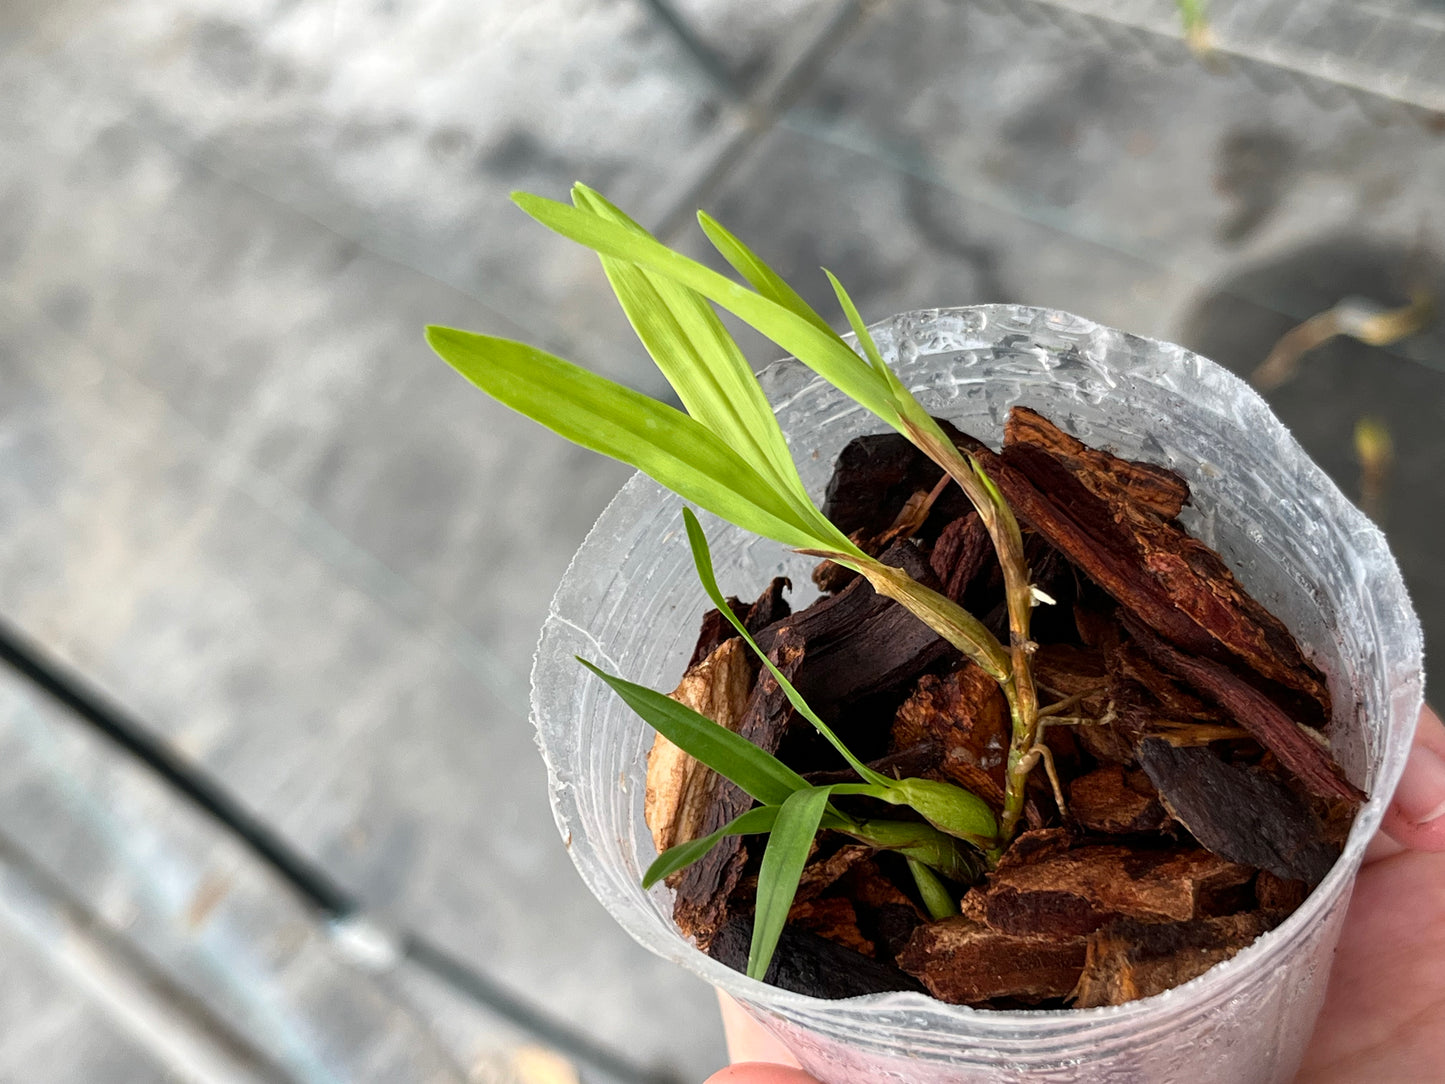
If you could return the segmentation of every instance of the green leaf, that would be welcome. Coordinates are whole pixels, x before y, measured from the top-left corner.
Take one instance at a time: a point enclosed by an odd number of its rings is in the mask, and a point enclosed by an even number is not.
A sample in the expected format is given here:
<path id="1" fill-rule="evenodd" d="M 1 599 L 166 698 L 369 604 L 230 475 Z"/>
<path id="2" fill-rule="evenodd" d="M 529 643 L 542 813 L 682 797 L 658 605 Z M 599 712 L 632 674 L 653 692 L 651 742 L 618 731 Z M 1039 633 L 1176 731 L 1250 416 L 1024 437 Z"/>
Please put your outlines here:
<path id="1" fill-rule="evenodd" d="M 668 489 L 741 527 L 794 547 L 832 546 L 832 536 L 819 537 L 788 501 L 725 441 L 682 412 L 526 344 L 433 325 L 427 329 L 427 340 L 434 350 L 466 378 L 499 401 L 582 446 L 620 460 L 650 475 Z"/>
<path id="2" fill-rule="evenodd" d="M 745 812 L 718 830 L 706 836 L 676 845 L 667 849 L 651 864 L 643 876 L 642 887 L 648 889 L 674 872 L 685 868 L 701 858 L 726 836 L 768 833 L 772 830 L 780 807 L 775 805 L 764 805 Z"/>
<path id="3" fill-rule="evenodd" d="M 659 733 L 688 754 L 730 780 L 755 799 L 768 805 L 781 805 L 793 792 L 811 788 L 803 778 L 770 754 L 740 736 L 662 693 L 606 673 L 580 656 L 579 661 L 612 688 L 626 704 Z"/>
<path id="4" fill-rule="evenodd" d="M 961 883 L 970 884 L 977 881 L 983 869 L 983 855 L 978 850 L 924 822 L 909 822 L 884 819 L 865 819 L 837 829 L 873 847 L 894 851 L 937 870 L 950 879 Z M 835 796 L 842 788 L 834 787 Z"/>
<path id="5" fill-rule="evenodd" d="M 710 305 L 700 294 L 632 263 L 603 255 L 600 262 L 633 328 L 690 415 L 735 449 L 795 505 L 802 519 L 821 520 L 803 486 L 777 420 L 745 357 Z M 641 236 L 650 238 L 646 231 L 594 190 L 579 184 L 573 187 L 574 202 L 581 208 L 629 228 Z"/>
<path id="6" fill-rule="evenodd" d="M 937 921 L 957 915 L 959 911 L 956 900 L 932 869 L 917 860 L 909 858 L 907 863 L 931 919 Z"/>
<path id="7" fill-rule="evenodd" d="M 810 787 L 794 792 L 783 802 L 768 840 L 759 871 L 753 933 L 747 966 L 748 977 L 763 980 L 797 892 L 799 881 L 828 802 L 831 787 Z"/>
<path id="8" fill-rule="evenodd" d="M 760 647 L 726 601 L 717 583 L 705 535 L 692 509 L 684 507 L 683 513 L 688 539 L 700 581 L 714 605 L 734 627 L 779 684 L 791 704 L 835 748 L 854 771 L 869 782 L 886 788 L 892 781 L 867 767 L 848 749 L 825 722 L 814 712 L 801 695 Z"/>
<path id="9" fill-rule="evenodd" d="M 990 806 L 976 795 L 956 785 L 922 778 L 906 778 L 893 782 L 892 789 L 899 798 L 941 831 L 965 840 L 983 850 L 991 847 L 997 842 L 998 826 Z"/>
<path id="10" fill-rule="evenodd" d="M 837 338 L 836 331 L 793 288 L 751 249 L 706 212 L 699 211 L 697 216 L 700 226 L 715 248 L 727 261 L 757 292 L 813 324 L 825 333 Z"/>
<path id="11" fill-rule="evenodd" d="M 859 565 L 859 571 L 866 577 L 877 592 L 897 601 L 979 665 L 1000 684 L 1007 681 L 1011 672 L 1009 655 L 997 638 L 981 622 L 952 600 L 914 580 L 903 571 L 874 561 Z"/>
<path id="12" fill-rule="evenodd" d="M 600 253 L 637 264 L 694 290 L 741 318 L 890 425 L 900 429 L 901 422 L 880 381 L 869 365 L 831 332 L 826 332 L 808 319 L 639 233 L 585 210 L 525 193 L 513 193 L 514 202 L 543 225 Z"/>
<path id="13" fill-rule="evenodd" d="M 939 831 L 963 840 L 984 851 L 996 844 L 998 833 L 997 823 L 990 806 L 970 791 L 950 783 L 913 777 L 887 781 L 885 786 L 872 783 L 833 785 L 834 796 L 866 796 L 892 804 L 912 808 Z"/>
<path id="14" fill-rule="evenodd" d="M 830 270 L 824 268 L 824 273 L 829 280 L 867 361 L 881 375 L 886 372 L 891 372 L 884 361 L 876 344 L 854 303 L 842 284 Z"/>

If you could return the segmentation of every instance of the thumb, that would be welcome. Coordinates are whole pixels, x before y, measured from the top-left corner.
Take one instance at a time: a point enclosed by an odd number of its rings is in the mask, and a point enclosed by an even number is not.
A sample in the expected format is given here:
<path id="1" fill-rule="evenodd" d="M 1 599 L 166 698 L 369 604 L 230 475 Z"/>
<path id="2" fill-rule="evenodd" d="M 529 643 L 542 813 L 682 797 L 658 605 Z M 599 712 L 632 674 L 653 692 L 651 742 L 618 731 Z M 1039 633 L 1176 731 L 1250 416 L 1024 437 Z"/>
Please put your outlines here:
<path id="1" fill-rule="evenodd" d="M 1445 851 L 1445 727 L 1431 709 L 1426 707 L 1422 711 L 1410 757 L 1382 825 L 1382 831 L 1403 847 L 1423 851 Z"/>
<path id="2" fill-rule="evenodd" d="M 722 1070 L 708 1078 L 705 1084 L 820 1084 L 815 1078 L 802 1070 L 770 1063 L 752 1062 L 736 1064 Z"/>

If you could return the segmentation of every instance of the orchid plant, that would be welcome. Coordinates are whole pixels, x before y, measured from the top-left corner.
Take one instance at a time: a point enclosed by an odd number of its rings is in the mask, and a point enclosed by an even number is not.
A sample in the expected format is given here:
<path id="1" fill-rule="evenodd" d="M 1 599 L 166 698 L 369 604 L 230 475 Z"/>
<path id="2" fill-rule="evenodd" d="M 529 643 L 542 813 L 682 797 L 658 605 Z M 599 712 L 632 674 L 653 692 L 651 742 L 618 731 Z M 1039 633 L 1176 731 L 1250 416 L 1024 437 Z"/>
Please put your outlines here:
<path id="1" fill-rule="evenodd" d="M 1003 805 L 999 818 L 981 798 L 953 784 L 918 778 L 893 779 L 870 768 L 849 751 L 759 647 L 723 599 L 700 524 L 690 508 L 683 509 L 688 537 L 703 589 L 767 667 L 795 709 L 829 742 L 859 778 L 859 782 L 815 787 L 769 753 L 668 697 L 582 662 L 664 737 L 756 798 L 759 805 L 710 836 L 678 844 L 659 856 L 644 876 L 648 886 L 695 861 L 726 835 L 766 834 L 747 974 L 762 979 L 781 933 L 816 833 L 825 828 L 904 855 L 929 912 L 939 918 L 957 910 L 945 880 L 969 884 L 1000 855 L 1019 827 L 1029 772 L 1046 752 L 1039 740 L 1041 714 L 1031 671 L 1030 613 L 1039 595 L 1031 584 L 1018 522 L 998 489 L 973 458 L 954 444 L 889 368 L 842 283 L 825 271 L 856 339 L 856 350 L 749 248 L 706 213 L 698 216 L 705 235 L 747 286 L 663 245 L 601 195 L 579 183 L 569 205 L 519 192 L 514 202 L 543 225 L 594 250 L 633 328 L 686 409 L 674 408 L 523 343 L 442 327 L 426 329 L 434 351 L 485 392 L 575 443 L 632 465 L 688 501 L 746 530 L 856 571 L 879 593 L 899 602 L 995 679 L 1008 701 L 1012 728 Z M 776 418 L 743 353 L 726 329 L 714 304 L 749 324 L 916 445 L 969 497 L 988 532 L 1003 569 L 1009 625 L 1007 645 L 960 605 L 863 551 L 823 515 L 806 492 Z M 836 799 L 860 795 L 912 810 L 921 820 L 860 819 L 839 808 Z"/>

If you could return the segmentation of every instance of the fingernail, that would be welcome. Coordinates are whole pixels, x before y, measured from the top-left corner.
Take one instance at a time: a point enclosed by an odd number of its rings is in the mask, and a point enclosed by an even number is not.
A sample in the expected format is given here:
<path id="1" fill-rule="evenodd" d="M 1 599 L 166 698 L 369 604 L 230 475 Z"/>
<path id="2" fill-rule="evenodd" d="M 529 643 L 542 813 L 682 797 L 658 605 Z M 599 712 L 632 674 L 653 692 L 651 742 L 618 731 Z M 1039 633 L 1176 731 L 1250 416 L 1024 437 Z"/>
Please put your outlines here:
<path id="1" fill-rule="evenodd" d="M 1407 821 L 1416 825 L 1426 825 L 1445 815 L 1445 758 L 1426 746 L 1417 745 L 1412 752 L 1395 795 L 1394 805 Z"/>

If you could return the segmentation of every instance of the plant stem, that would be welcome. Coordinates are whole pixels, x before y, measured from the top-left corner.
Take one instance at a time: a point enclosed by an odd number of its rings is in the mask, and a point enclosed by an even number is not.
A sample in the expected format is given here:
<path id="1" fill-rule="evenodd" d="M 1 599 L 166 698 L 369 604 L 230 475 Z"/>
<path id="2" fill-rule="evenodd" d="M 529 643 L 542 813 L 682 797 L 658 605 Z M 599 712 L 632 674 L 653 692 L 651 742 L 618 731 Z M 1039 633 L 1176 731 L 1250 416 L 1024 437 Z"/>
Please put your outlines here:
<path id="1" fill-rule="evenodd" d="M 1010 630 L 1008 678 L 1000 683 L 1010 708 L 1011 738 L 1006 771 L 1004 803 L 1000 823 L 999 852 L 1005 849 L 1016 833 L 1022 817 L 1027 780 L 1034 758 L 1028 757 L 1038 741 L 1039 707 L 1032 669 L 1032 657 L 1036 647 L 1029 634 L 1034 593 L 1018 523 L 1004 498 L 971 456 L 959 450 L 934 427 L 910 426 L 912 440 L 959 485 L 976 509 L 994 547 L 1002 569 Z"/>

